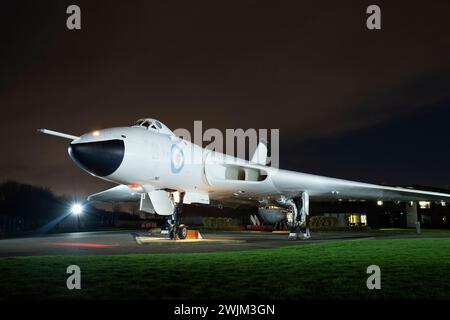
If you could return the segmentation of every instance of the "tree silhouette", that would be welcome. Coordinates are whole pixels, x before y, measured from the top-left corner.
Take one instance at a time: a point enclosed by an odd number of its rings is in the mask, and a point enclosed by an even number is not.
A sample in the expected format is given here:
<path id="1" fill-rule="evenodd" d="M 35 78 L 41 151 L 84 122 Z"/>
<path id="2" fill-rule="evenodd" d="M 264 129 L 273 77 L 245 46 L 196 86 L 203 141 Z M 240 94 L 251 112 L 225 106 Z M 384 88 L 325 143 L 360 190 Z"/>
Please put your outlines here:
<path id="1" fill-rule="evenodd" d="M 67 199 L 63 197 L 57 197 L 47 188 L 33 186 L 12 181 L 7 181 L 0 184 L 0 230 L 9 232 L 33 230 L 59 216 L 66 210 Z"/>

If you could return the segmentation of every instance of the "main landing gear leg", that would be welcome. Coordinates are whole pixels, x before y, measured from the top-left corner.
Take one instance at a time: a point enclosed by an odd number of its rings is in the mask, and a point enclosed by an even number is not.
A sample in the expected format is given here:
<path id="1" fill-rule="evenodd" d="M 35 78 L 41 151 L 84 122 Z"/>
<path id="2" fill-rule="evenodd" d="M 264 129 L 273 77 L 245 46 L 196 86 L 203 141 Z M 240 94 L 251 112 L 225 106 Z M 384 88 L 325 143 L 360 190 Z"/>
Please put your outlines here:
<path id="1" fill-rule="evenodd" d="M 180 193 L 180 201 L 177 203 L 175 203 L 174 212 L 173 212 L 171 221 L 169 224 L 169 233 L 170 239 L 174 240 L 178 239 L 182 240 L 186 238 L 187 234 L 187 227 L 183 224 L 181 224 L 181 218 L 183 203 L 184 193 Z"/>
<path id="2" fill-rule="evenodd" d="M 289 235 L 289 240 L 306 239 L 310 239 L 310 233 L 308 225 L 309 207 L 309 195 L 307 192 L 303 192 L 301 197 L 297 197 L 291 200 L 291 205 L 293 210 L 293 214 L 290 220 L 291 228 Z"/>

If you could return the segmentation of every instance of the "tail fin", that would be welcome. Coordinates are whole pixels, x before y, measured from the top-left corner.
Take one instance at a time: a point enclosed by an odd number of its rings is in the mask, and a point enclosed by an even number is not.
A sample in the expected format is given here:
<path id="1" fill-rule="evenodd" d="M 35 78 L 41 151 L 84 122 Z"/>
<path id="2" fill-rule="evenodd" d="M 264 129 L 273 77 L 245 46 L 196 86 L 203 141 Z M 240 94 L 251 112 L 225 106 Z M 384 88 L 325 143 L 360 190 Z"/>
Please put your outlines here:
<path id="1" fill-rule="evenodd" d="M 251 162 L 256 163 L 262 165 L 266 165 L 267 159 L 267 154 L 268 150 L 265 141 L 261 140 L 258 145 L 253 156 L 251 160 Z"/>

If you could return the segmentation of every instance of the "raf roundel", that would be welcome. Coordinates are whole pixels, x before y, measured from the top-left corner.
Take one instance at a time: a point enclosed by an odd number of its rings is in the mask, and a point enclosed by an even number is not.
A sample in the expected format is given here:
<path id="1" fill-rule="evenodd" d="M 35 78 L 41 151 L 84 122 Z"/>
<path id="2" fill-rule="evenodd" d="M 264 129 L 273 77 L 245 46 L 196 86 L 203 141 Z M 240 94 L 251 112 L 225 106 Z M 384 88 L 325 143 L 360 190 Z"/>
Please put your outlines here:
<path id="1" fill-rule="evenodd" d="M 184 165 L 184 155 L 182 150 L 179 146 L 174 144 L 171 149 L 171 167 L 172 173 L 179 173 L 182 169 Z"/>

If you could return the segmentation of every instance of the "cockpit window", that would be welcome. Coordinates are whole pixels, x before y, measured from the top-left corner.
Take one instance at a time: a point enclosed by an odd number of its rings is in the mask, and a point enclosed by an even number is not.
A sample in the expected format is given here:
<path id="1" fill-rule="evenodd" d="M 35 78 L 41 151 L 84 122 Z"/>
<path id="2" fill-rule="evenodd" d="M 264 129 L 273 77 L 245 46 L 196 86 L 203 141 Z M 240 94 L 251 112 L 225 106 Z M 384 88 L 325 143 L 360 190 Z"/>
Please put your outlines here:
<path id="1" fill-rule="evenodd" d="M 144 121 L 141 125 L 147 128 L 151 125 L 151 122 L 149 120 L 145 120 L 147 121 Z"/>
<path id="2" fill-rule="evenodd" d="M 133 126 L 136 127 L 146 128 L 148 130 L 153 130 L 157 132 L 172 135 L 174 133 L 163 124 L 159 121 L 155 119 L 147 118 L 143 118 L 136 121 Z"/>

